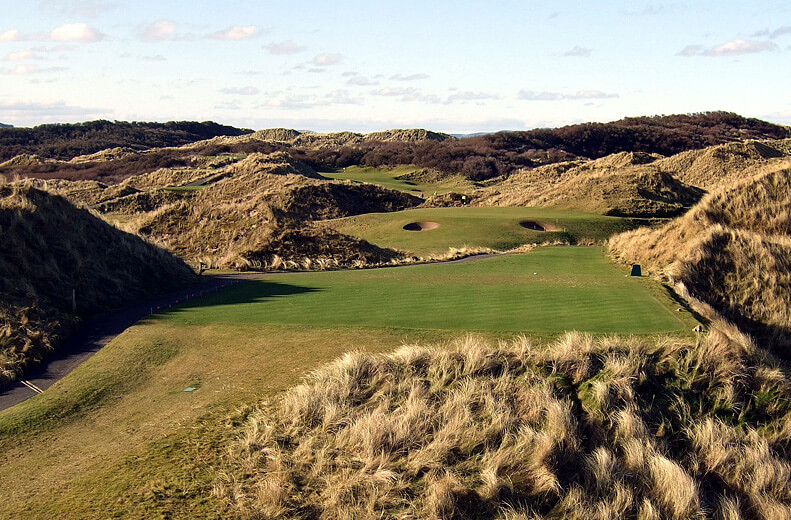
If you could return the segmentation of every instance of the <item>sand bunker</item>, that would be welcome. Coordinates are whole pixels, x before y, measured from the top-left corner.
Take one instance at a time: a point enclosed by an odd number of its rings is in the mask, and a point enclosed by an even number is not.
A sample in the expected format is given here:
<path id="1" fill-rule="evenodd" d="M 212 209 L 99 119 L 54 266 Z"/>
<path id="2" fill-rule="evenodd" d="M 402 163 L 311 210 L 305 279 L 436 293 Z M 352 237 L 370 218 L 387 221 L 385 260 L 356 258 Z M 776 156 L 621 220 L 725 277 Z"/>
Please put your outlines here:
<path id="1" fill-rule="evenodd" d="M 438 228 L 439 224 L 435 222 L 413 222 L 403 226 L 403 229 L 409 231 L 423 231 L 432 230 Z"/>
<path id="2" fill-rule="evenodd" d="M 531 230 L 544 232 L 548 231 L 550 232 L 557 231 L 561 231 L 560 228 L 552 224 L 543 222 L 531 221 L 522 221 L 518 224 L 523 227 Z"/>

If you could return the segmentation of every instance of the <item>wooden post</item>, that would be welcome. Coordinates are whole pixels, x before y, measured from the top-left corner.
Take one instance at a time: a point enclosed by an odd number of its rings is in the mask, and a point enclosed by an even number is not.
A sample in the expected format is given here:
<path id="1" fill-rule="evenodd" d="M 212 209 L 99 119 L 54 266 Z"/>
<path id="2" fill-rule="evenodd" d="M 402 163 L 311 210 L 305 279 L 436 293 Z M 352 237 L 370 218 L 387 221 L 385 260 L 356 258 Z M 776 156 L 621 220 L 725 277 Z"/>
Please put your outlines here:
<path id="1" fill-rule="evenodd" d="M 76 288 L 73 288 L 72 291 L 72 313 L 75 314 L 76 314 L 77 303 L 76 302 Z"/>

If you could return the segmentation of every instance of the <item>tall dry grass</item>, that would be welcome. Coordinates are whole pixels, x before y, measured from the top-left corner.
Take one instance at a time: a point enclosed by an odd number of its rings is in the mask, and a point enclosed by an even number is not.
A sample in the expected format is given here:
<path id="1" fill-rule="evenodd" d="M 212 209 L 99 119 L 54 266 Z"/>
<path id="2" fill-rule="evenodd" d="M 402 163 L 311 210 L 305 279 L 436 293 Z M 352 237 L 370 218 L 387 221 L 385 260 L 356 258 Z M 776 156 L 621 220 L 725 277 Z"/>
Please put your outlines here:
<path id="1" fill-rule="evenodd" d="M 86 210 L 77 208 L 62 197 L 34 188 L 32 180 L 0 184 L 0 320 L 0 383 L 13 379 L 26 367 L 41 360 L 69 332 L 80 317 L 118 307 L 194 281 L 194 275 L 187 265 L 167 252 L 137 237 L 120 231 Z M 76 290 L 77 312 L 72 311 L 72 290 Z"/>
<path id="2" fill-rule="evenodd" d="M 638 229 L 611 238 L 609 243 L 612 254 L 624 262 L 642 264 L 647 271 L 663 277 L 673 285 L 680 285 L 689 295 L 709 305 L 719 314 L 728 318 L 783 358 L 791 358 L 791 314 L 788 303 L 791 297 L 791 169 L 769 171 L 709 194 L 689 212 L 658 229 Z"/>
<path id="3" fill-rule="evenodd" d="M 791 514 L 791 492 L 789 485 L 791 434 L 791 386 L 788 375 L 738 331 L 716 324 L 697 347 L 682 340 L 595 337 L 571 332 L 545 348 L 524 339 L 492 345 L 473 338 L 443 348 L 404 347 L 389 355 L 351 353 L 310 375 L 306 382 L 250 414 L 228 455 L 228 465 L 214 492 L 228 504 L 228 514 L 244 518 L 424 518 L 583 519 L 708 518 L 779 519 Z"/>

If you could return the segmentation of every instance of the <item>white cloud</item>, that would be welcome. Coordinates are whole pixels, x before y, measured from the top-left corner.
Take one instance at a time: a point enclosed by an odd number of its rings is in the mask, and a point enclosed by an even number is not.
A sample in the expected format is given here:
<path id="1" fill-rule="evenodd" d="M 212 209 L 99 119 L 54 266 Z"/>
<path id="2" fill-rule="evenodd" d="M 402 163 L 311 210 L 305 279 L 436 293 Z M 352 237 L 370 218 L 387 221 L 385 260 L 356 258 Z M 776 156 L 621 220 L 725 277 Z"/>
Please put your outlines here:
<path id="1" fill-rule="evenodd" d="M 32 51 L 26 50 L 22 51 L 12 52 L 7 54 L 4 59 L 7 61 L 23 61 L 37 58 L 36 56 Z"/>
<path id="2" fill-rule="evenodd" d="M 483 92 L 460 91 L 450 95 L 447 100 L 447 103 L 463 102 L 472 101 L 480 101 L 494 99 L 499 99 L 499 95 Z"/>
<path id="3" fill-rule="evenodd" d="M 177 29 L 176 24 L 171 21 L 165 20 L 160 20 L 143 27 L 138 30 L 138 38 L 143 41 L 150 42 L 156 42 L 176 39 L 177 35 Z"/>
<path id="4" fill-rule="evenodd" d="M 614 93 L 607 93 L 597 90 L 580 90 L 575 93 L 571 94 L 549 91 L 543 91 L 521 90 L 518 94 L 518 99 L 530 101 L 548 101 L 571 100 L 611 99 L 620 97 Z"/>
<path id="5" fill-rule="evenodd" d="M 313 64 L 319 66 L 329 66 L 334 65 L 340 63 L 343 57 L 341 54 L 324 53 L 316 55 L 313 60 Z"/>
<path id="6" fill-rule="evenodd" d="M 95 42 L 104 39 L 106 36 L 96 29 L 84 23 L 68 23 L 60 26 L 52 30 L 49 35 L 49 39 L 56 41 L 89 42 Z"/>
<path id="7" fill-rule="evenodd" d="M 374 86 L 380 84 L 376 81 L 371 80 L 365 76 L 361 76 L 357 75 L 350 78 L 347 82 L 348 85 L 359 86 Z"/>
<path id="8" fill-rule="evenodd" d="M 166 59 L 163 55 L 159 54 L 155 54 L 157 55 L 144 55 L 140 57 L 142 60 L 149 61 L 155 61 L 159 62 L 166 61 Z"/>
<path id="9" fill-rule="evenodd" d="M 10 42 L 15 41 L 21 41 L 26 39 L 20 32 L 19 30 L 15 29 L 10 29 L 0 34 L 0 41 Z"/>
<path id="10" fill-rule="evenodd" d="M 421 73 L 411 74 L 412 75 L 403 76 L 399 74 L 396 74 L 390 77 L 391 80 L 402 81 L 412 81 L 421 80 L 429 78 L 428 74 Z"/>
<path id="11" fill-rule="evenodd" d="M 573 48 L 565 52 L 562 56 L 573 57 L 590 57 L 592 53 L 592 49 L 578 46 L 574 46 Z"/>
<path id="12" fill-rule="evenodd" d="M 781 26 L 772 32 L 770 36 L 773 39 L 787 34 L 791 34 L 791 26 Z"/>
<path id="13" fill-rule="evenodd" d="M 370 92 L 372 95 L 388 97 L 398 97 L 403 102 L 420 102 L 432 104 L 437 104 L 442 102 L 436 95 L 426 94 L 415 88 L 411 87 L 384 87 Z"/>
<path id="14" fill-rule="evenodd" d="M 324 97 L 331 104 L 362 104 L 363 98 L 359 96 L 352 96 L 348 91 L 344 90 L 333 90 Z"/>
<path id="15" fill-rule="evenodd" d="M 15 66 L 12 70 L 12 74 L 17 75 L 26 75 L 33 74 L 38 72 L 38 68 L 33 65 L 24 64 Z"/>
<path id="16" fill-rule="evenodd" d="M 263 47 L 268 50 L 270 54 L 279 55 L 287 55 L 299 53 L 305 50 L 305 47 L 299 45 L 291 40 L 280 42 L 271 42 Z"/>
<path id="17" fill-rule="evenodd" d="M 259 31 L 258 27 L 254 25 L 248 26 L 235 26 L 210 34 L 209 38 L 228 41 L 234 41 L 250 39 L 255 37 L 258 35 Z"/>
<path id="18" fill-rule="evenodd" d="M 710 48 L 705 48 L 700 45 L 688 45 L 676 55 L 687 57 L 698 56 L 721 57 L 735 56 L 772 51 L 777 49 L 777 44 L 771 41 L 751 40 L 746 40 L 738 38 Z"/>
<path id="19" fill-rule="evenodd" d="M 221 93 L 231 95 L 242 95 L 251 96 L 259 94 L 259 89 L 255 87 L 251 86 L 242 87 L 224 88 L 220 90 Z"/>
<path id="20" fill-rule="evenodd" d="M 112 118 L 109 110 L 69 105 L 62 101 L 46 103 L 16 101 L 14 102 L 0 102 L 0 120 L 22 125 L 32 125 L 41 123 L 66 119 L 70 121 L 100 118 Z"/>

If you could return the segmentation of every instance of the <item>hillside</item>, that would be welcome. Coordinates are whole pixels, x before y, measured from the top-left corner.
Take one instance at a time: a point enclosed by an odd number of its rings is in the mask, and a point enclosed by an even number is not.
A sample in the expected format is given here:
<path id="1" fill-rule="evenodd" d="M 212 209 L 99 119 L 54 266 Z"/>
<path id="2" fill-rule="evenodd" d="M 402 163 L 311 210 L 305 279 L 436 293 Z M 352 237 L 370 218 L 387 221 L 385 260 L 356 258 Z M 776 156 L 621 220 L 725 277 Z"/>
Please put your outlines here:
<path id="1" fill-rule="evenodd" d="M 314 221 L 372 212 L 396 211 L 420 204 L 420 198 L 366 184 L 324 180 L 306 165 L 293 160 L 284 151 L 272 154 L 253 153 L 243 158 L 204 162 L 204 167 L 163 168 L 150 173 L 130 177 L 118 184 L 107 185 L 90 181 L 69 182 L 44 181 L 65 196 L 93 206 L 100 212 L 124 216 L 125 228 L 165 244 L 181 257 L 195 263 L 201 261 L 211 266 L 240 268 L 312 266 L 316 268 L 389 262 L 398 255 L 394 251 L 378 249 L 363 241 L 311 226 Z"/>
<path id="2" fill-rule="evenodd" d="M 252 131 L 218 124 L 213 122 L 170 122 L 164 123 L 142 122 L 114 122 L 100 120 L 88 122 L 71 124 L 49 124 L 28 128 L 16 127 L 0 128 L 0 163 L 19 155 L 26 154 L 64 160 L 116 147 L 130 147 L 138 150 L 157 147 L 178 146 L 222 135 L 241 135 Z"/>
<path id="3" fill-rule="evenodd" d="M 183 262 L 138 237 L 120 231 L 83 209 L 78 209 L 64 198 L 36 189 L 25 183 L 0 184 L 0 227 L 3 243 L 0 253 L 0 310 L 2 325 L 0 331 L 0 384 L 13 379 L 27 367 L 40 361 L 64 338 L 83 317 L 138 301 L 194 281 L 194 274 Z M 72 290 L 76 291 L 76 314 L 72 312 Z"/>
<path id="4" fill-rule="evenodd" d="M 665 277 L 681 291 L 712 307 L 714 311 L 735 323 L 781 357 L 791 359 L 791 318 L 787 303 L 791 298 L 791 205 L 791 169 L 770 171 L 720 189 L 706 196 L 686 214 L 655 230 L 641 229 L 613 237 L 610 241 L 610 249 L 616 257 L 625 262 L 642 264 L 646 270 Z"/>
<path id="5" fill-rule="evenodd" d="M 701 198 L 704 192 L 698 188 L 685 184 L 654 165 L 659 156 L 630 152 L 622 152 L 604 158 L 590 161 L 573 161 L 518 171 L 500 182 L 492 182 L 475 194 L 475 205 L 520 206 L 550 206 L 576 209 L 608 215 L 643 217 L 659 217 L 674 216 L 682 213 Z"/>
<path id="6" fill-rule="evenodd" d="M 700 114 L 629 118 L 609 123 L 589 123 L 552 129 L 541 129 L 519 132 L 501 132 L 463 139 L 425 140 L 416 143 L 406 142 L 364 142 L 342 146 L 338 149 L 310 149 L 300 151 L 298 157 L 316 168 L 336 168 L 354 165 L 373 166 L 392 166 L 400 164 L 409 164 L 438 170 L 446 174 L 459 174 L 473 180 L 482 180 L 509 174 L 520 168 L 533 167 L 581 158 L 596 159 L 620 152 L 639 152 L 666 156 L 714 145 L 751 139 L 781 139 L 791 137 L 791 130 L 785 127 L 724 112 L 709 112 Z"/>

